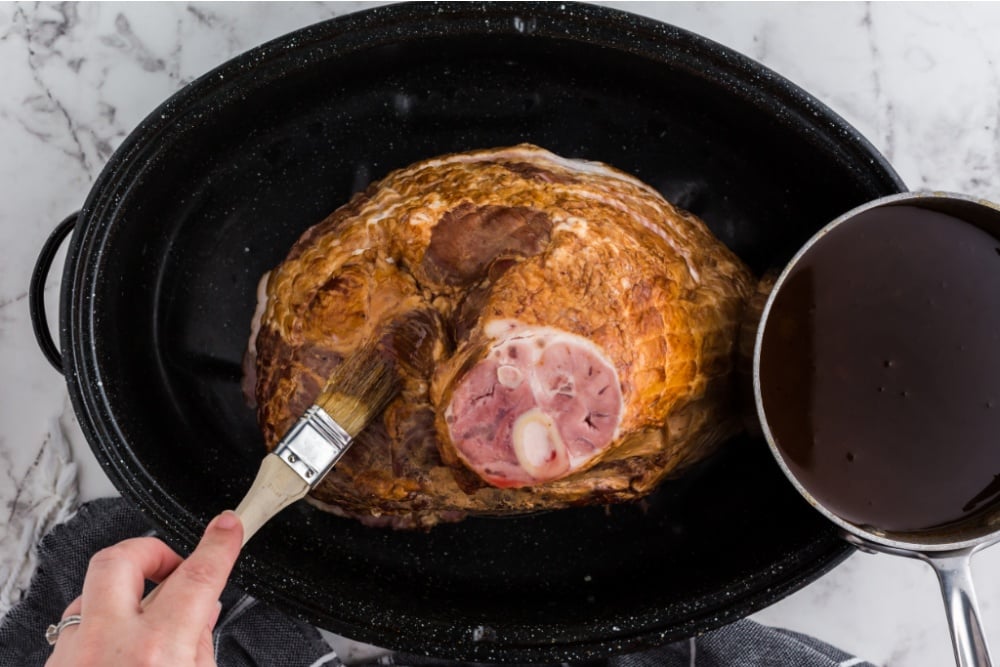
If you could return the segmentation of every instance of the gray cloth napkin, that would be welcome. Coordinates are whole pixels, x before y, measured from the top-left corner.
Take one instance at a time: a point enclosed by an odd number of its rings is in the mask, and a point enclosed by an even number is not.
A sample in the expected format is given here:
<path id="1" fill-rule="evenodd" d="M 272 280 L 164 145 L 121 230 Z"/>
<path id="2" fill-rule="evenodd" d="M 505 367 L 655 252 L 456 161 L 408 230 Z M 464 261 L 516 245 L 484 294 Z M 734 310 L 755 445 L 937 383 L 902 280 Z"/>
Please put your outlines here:
<path id="1" fill-rule="evenodd" d="M 100 499 L 84 504 L 76 515 L 44 537 L 38 546 L 39 565 L 22 600 L 0 622 L 0 667 L 41 667 L 52 652 L 43 636 L 47 626 L 59 619 L 67 605 L 79 595 L 89 559 L 96 551 L 127 538 L 153 533 L 143 517 L 122 498 Z M 578 667 L 875 667 L 813 638 L 743 620 L 694 639 L 626 655 L 572 665 Z M 338 667 L 344 665 L 314 627 L 268 606 L 230 584 L 222 595 L 223 608 L 214 631 L 218 667 Z M 454 667 L 463 663 L 397 653 L 382 657 L 368 667 L 377 665 Z"/>

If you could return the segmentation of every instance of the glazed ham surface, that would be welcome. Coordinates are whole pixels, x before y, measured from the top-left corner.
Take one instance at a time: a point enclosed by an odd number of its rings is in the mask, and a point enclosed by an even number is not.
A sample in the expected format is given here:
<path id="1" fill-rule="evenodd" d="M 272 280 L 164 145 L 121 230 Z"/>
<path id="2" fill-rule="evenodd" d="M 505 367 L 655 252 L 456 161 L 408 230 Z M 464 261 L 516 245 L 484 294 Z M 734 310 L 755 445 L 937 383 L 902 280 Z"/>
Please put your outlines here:
<path id="1" fill-rule="evenodd" d="M 650 492 L 661 479 L 704 457 L 739 428 L 733 377 L 740 316 L 752 286 L 749 270 L 694 216 L 678 209 L 637 179 L 600 163 L 565 159 L 531 145 L 441 156 L 391 173 L 303 234 L 284 262 L 265 277 L 248 353 L 247 386 L 269 449 L 314 400 L 335 364 L 364 341 L 379 336 L 391 347 L 391 322 L 412 318 L 424 334 L 417 352 L 399 368 L 404 390 L 379 421 L 370 426 L 310 497 L 319 507 L 379 525 L 424 527 L 474 514 L 503 514 L 636 499 Z"/>

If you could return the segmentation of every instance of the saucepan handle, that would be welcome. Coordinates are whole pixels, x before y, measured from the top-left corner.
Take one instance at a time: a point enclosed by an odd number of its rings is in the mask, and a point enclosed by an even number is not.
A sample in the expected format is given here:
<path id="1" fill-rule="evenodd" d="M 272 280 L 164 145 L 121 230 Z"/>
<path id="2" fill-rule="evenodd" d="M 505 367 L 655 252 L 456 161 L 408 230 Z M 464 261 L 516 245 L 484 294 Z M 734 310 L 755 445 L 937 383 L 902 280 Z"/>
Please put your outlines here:
<path id="1" fill-rule="evenodd" d="M 933 567 L 938 578 L 946 609 L 957 665 L 961 667 L 993 667 L 984 631 L 981 622 L 972 579 L 970 565 L 972 549 L 963 549 L 958 551 L 937 553 L 931 552 L 922 554 L 923 559 Z"/>
<path id="2" fill-rule="evenodd" d="M 37 343 L 46 359 L 62 374 L 63 370 L 61 353 L 50 332 L 44 305 L 44 294 L 45 284 L 54 258 L 63 241 L 72 231 L 78 219 L 79 210 L 64 219 L 52 232 L 41 249 L 32 274 L 29 289 L 29 307 L 32 324 Z"/>

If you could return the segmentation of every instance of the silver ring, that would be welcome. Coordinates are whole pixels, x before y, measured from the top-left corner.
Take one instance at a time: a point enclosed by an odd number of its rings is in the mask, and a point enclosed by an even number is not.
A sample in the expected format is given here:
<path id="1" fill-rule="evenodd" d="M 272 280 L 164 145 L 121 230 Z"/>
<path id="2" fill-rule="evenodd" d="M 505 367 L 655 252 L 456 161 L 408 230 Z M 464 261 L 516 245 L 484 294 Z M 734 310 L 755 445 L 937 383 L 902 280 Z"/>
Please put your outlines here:
<path id="1" fill-rule="evenodd" d="M 45 632 L 45 638 L 50 646 L 56 643 L 62 630 L 69 626 L 81 623 L 82 619 L 81 615 L 77 614 L 68 616 L 61 620 L 58 624 L 50 625 Z"/>

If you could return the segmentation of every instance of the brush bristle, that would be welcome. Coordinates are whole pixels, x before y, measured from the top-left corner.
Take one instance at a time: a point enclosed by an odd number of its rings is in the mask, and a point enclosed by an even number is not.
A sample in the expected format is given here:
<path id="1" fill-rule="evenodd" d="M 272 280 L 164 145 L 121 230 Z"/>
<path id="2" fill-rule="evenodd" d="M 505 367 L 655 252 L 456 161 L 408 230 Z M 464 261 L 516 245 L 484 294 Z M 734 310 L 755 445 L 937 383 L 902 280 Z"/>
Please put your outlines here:
<path id="1" fill-rule="evenodd" d="M 357 436 L 369 422 L 384 410 L 399 391 L 397 377 L 393 363 L 381 350 L 378 345 L 367 344 L 343 360 L 334 371 L 316 402 L 343 428 L 353 437 Z"/>
<path id="2" fill-rule="evenodd" d="M 346 431 L 353 437 L 357 436 L 369 423 L 384 411 L 402 388 L 396 362 L 409 360 L 426 335 L 426 330 L 420 323 L 404 320 L 398 324 L 394 324 L 380 340 L 370 341 L 348 356 L 335 368 L 322 392 L 315 402 L 321 407 Z"/>

